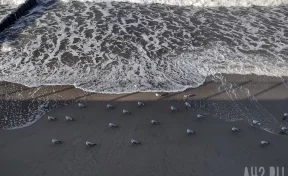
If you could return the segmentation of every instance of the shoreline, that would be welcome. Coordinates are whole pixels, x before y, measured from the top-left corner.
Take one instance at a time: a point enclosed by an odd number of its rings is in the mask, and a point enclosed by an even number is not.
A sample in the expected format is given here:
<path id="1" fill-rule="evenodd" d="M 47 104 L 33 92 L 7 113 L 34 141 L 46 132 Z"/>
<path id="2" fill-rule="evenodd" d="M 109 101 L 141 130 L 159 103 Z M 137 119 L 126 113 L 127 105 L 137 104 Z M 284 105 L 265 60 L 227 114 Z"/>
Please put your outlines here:
<path id="1" fill-rule="evenodd" d="M 3 111 L 0 120 L 0 125 L 2 129 L 12 128 L 16 124 L 20 125 L 26 122 L 33 124 L 45 114 L 63 107 L 74 105 L 78 102 L 90 103 L 103 102 L 111 103 L 140 101 L 151 102 L 183 102 L 178 106 L 183 107 L 184 102 L 187 101 L 193 104 L 195 111 L 206 113 L 214 116 L 225 121 L 237 121 L 242 120 L 251 125 L 253 119 L 263 120 L 267 123 L 262 129 L 272 133 L 277 134 L 277 126 L 288 125 L 280 120 L 285 112 L 285 103 L 288 103 L 288 86 L 286 78 L 281 78 L 252 75 L 223 75 L 225 78 L 225 83 L 221 82 L 215 82 L 211 79 L 206 79 L 205 83 L 201 86 L 196 88 L 190 88 L 184 91 L 178 92 L 169 92 L 166 96 L 156 97 L 154 93 L 150 92 L 139 92 L 119 94 L 107 94 L 87 92 L 69 85 L 43 86 L 30 88 L 17 84 L 3 82 L 0 86 L 0 101 L 0 105 L 10 107 L 21 112 L 24 117 L 18 118 L 19 115 L 10 110 Z M 269 111 L 274 108 L 278 109 L 277 116 L 272 115 Z M 270 108 L 271 101 L 282 106 Z M 183 97 L 190 94 L 195 96 L 187 98 Z M 243 112 L 242 116 L 233 111 Z M 9 118 L 10 115 L 14 116 L 12 122 Z M 260 113 L 265 117 L 258 117 Z M 253 116 L 255 117 L 245 117 L 245 115 Z M 36 115 L 31 113 L 35 111 Z M 246 108 L 247 110 L 242 110 Z"/>
<path id="2" fill-rule="evenodd" d="M 44 103 L 48 103 L 46 114 L 30 126 L 14 130 L 0 130 L 0 155 L 1 175 L 28 175 L 32 176 L 47 175 L 61 176 L 66 175 L 76 176 L 83 175 L 87 176 L 98 175 L 108 176 L 115 175 L 139 176 L 156 175 L 174 176 L 179 175 L 210 175 L 217 176 L 226 175 L 243 176 L 245 167 L 264 167 L 267 173 L 271 166 L 284 167 L 286 172 L 288 166 L 286 161 L 288 156 L 286 150 L 288 146 L 287 136 L 268 133 L 261 129 L 262 127 L 276 129 L 283 125 L 287 126 L 287 121 L 281 122 L 283 112 L 287 110 L 288 98 L 288 90 L 282 82 L 274 78 L 264 77 L 245 77 L 230 75 L 229 78 L 238 84 L 226 84 L 229 89 L 219 88 L 220 83 L 209 82 L 198 88 L 176 93 L 170 93 L 162 97 L 157 97 L 151 93 L 139 93 L 115 95 L 90 93 L 84 92 L 71 86 L 46 86 L 39 88 L 28 89 L 23 86 L 8 83 L 0 86 L 1 95 L 0 100 L 0 125 L 11 125 L 2 121 L 3 115 L 10 115 L 15 121 L 19 120 L 19 115 L 24 115 L 26 108 L 31 110 L 38 107 Z M 184 94 L 197 94 L 188 98 L 193 108 L 188 111 L 184 106 Z M 261 119 L 263 124 L 260 128 L 250 126 L 251 117 Z M 131 146 L 130 138 L 143 142 L 141 146 Z M 63 141 L 62 145 L 53 145 L 51 141 L 52 137 Z M 97 146 L 89 148 L 85 145 L 85 141 L 95 142 Z M 197 134 L 189 136 L 185 133 L 187 128 L 194 130 Z M 171 113 L 170 105 L 176 106 L 181 112 Z M 197 120 L 196 115 L 199 113 L 207 115 L 203 120 Z M 59 120 L 52 122 L 47 121 L 47 116 L 54 116 Z M 230 129 L 234 126 L 242 130 L 238 133 L 232 133 Z M 143 101 L 147 105 L 141 108 L 137 107 L 137 101 Z M 113 130 L 107 125 L 111 122 L 120 126 Z M 115 105 L 115 109 L 109 111 L 106 107 L 107 103 Z M 263 147 L 259 142 L 263 140 L 270 142 L 269 146 Z M 159 121 L 161 125 L 157 126 L 151 125 L 151 119 Z M 227 118 L 234 117 L 243 119 L 243 120 L 231 122 Z M 122 109 L 126 109 L 132 112 L 131 115 L 123 115 Z M 63 118 L 67 115 L 75 120 L 69 123 Z M 81 109 L 77 106 L 78 101 L 84 104 L 88 107 Z M 247 97 L 247 89 L 256 99 Z M 13 115 L 13 113 L 18 112 L 20 107 L 20 114 Z"/>

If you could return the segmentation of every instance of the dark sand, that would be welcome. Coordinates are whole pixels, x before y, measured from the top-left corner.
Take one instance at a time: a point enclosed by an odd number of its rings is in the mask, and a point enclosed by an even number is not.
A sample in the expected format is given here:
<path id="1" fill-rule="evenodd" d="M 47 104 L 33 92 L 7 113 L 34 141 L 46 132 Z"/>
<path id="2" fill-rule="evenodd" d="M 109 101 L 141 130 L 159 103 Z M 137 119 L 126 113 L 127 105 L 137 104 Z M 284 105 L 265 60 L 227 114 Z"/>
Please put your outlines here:
<path id="1" fill-rule="evenodd" d="M 0 130 L 0 176 L 38 176 L 43 175 L 52 176 L 110 176 L 115 175 L 122 176 L 174 176 L 178 175 L 185 176 L 244 176 L 244 167 L 263 167 L 267 170 L 263 176 L 269 175 L 268 171 L 270 166 L 285 167 L 285 175 L 288 175 L 288 140 L 287 136 L 272 134 L 261 129 L 250 126 L 249 122 L 258 114 L 263 114 L 263 119 L 276 118 L 271 121 L 274 130 L 282 125 L 287 126 L 287 121 L 282 124 L 281 119 L 284 112 L 288 112 L 288 92 L 287 85 L 279 78 L 248 76 L 226 75 L 228 81 L 242 86 L 242 88 L 235 86 L 227 90 L 219 88 L 219 83 L 209 82 L 196 89 L 191 89 L 181 93 L 171 93 L 162 97 L 157 97 L 152 93 L 141 93 L 114 95 L 97 94 L 84 92 L 71 86 L 46 86 L 39 88 L 29 88 L 16 84 L 4 83 L 0 84 L 0 96 L 2 108 L 0 122 L 2 128 L 8 128 L 10 123 L 5 119 L 7 112 L 11 114 L 19 108 L 16 104 L 20 103 L 23 108 L 30 103 L 40 103 L 46 101 L 56 103 L 58 107 L 44 115 L 40 120 L 27 127 L 15 130 Z M 195 108 L 191 111 L 184 108 L 184 94 L 197 94 L 189 99 Z M 235 116 L 239 113 L 246 117 L 243 121 L 229 122 L 225 121 L 231 109 L 231 116 Z M 247 97 L 243 88 L 248 88 L 250 92 L 258 101 L 251 102 L 251 97 Z M 204 113 L 208 116 L 202 121 L 196 120 L 196 113 Z M 86 148 L 85 143 L 86 139 L 98 144 L 92 148 Z M 132 146 L 130 142 L 131 137 L 143 143 L 139 146 Z M 170 113 L 170 105 L 174 105 L 180 109 L 180 113 Z M 63 144 L 54 146 L 51 142 L 52 138 L 63 140 Z M 270 141 L 272 145 L 265 147 L 261 147 L 260 140 Z M 186 132 L 187 127 L 196 131 L 196 135 L 188 136 Z M 117 106 L 114 110 L 108 111 L 106 107 L 107 102 Z M 231 133 L 232 125 L 242 129 L 240 133 Z M 141 108 L 137 107 L 137 100 L 146 102 L 147 106 Z M 55 116 L 59 119 L 54 122 L 48 122 L 47 115 Z M 16 108 L 10 111 L 2 107 L 13 103 Z M 77 108 L 76 102 L 82 102 L 88 107 L 81 109 Z M 72 117 L 76 120 L 72 122 L 64 121 L 65 114 Z M 109 122 L 117 124 L 120 128 L 112 129 L 107 126 Z M 153 119 L 160 121 L 161 125 L 153 126 L 149 123 Z M 132 115 L 122 115 L 122 109 L 127 109 L 131 111 Z M 237 98 L 233 97 L 229 92 L 236 92 Z M 232 109 L 238 107 L 239 112 Z"/>

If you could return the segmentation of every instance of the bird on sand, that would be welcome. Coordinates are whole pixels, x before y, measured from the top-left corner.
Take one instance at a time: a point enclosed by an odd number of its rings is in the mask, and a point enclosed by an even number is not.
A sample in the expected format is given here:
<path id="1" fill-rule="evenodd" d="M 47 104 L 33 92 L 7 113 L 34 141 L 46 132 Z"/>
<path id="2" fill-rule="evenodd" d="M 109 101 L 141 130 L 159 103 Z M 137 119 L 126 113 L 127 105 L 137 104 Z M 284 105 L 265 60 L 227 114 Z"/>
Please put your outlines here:
<path id="1" fill-rule="evenodd" d="M 52 139 L 52 143 L 57 144 L 63 143 L 61 141 L 56 139 Z"/>
<path id="2" fill-rule="evenodd" d="M 114 109 L 114 106 L 110 104 L 107 104 L 107 108 L 110 109 Z"/>
<path id="3" fill-rule="evenodd" d="M 288 118 L 288 113 L 284 113 L 283 117 L 282 118 L 283 121 L 286 120 L 287 116 Z"/>
<path id="4" fill-rule="evenodd" d="M 58 119 L 54 118 L 56 117 L 48 116 L 48 120 L 50 121 L 54 121 Z"/>
<path id="5" fill-rule="evenodd" d="M 140 107 L 141 107 L 145 105 L 143 102 L 139 102 L 137 103 L 139 108 Z"/>
<path id="6" fill-rule="evenodd" d="M 187 102 L 185 102 L 185 106 L 187 109 L 192 108 L 191 104 Z"/>
<path id="7" fill-rule="evenodd" d="M 131 139 L 131 143 L 134 145 L 137 145 L 141 144 L 141 143 L 133 139 Z"/>
<path id="8" fill-rule="evenodd" d="M 188 135 L 192 134 L 196 134 L 195 131 L 191 130 L 192 129 L 187 129 L 186 131 Z"/>
<path id="9" fill-rule="evenodd" d="M 205 116 L 202 114 L 197 114 L 197 119 L 203 119 Z"/>
<path id="10" fill-rule="evenodd" d="M 264 146 L 269 145 L 267 144 L 271 144 L 269 142 L 265 141 L 261 141 L 261 145 Z"/>
<path id="11" fill-rule="evenodd" d="M 80 103 L 78 103 L 78 107 L 80 108 L 84 108 L 86 106 L 84 104 Z"/>
<path id="12" fill-rule="evenodd" d="M 232 132 L 239 132 L 241 130 L 239 128 L 233 127 L 232 128 Z"/>
<path id="13" fill-rule="evenodd" d="M 261 123 L 259 121 L 255 120 L 252 121 L 252 122 L 254 126 L 257 125 L 259 125 L 260 127 Z"/>
<path id="14" fill-rule="evenodd" d="M 174 112 L 179 112 L 179 109 L 175 108 L 177 107 L 171 106 L 171 111 Z"/>
<path id="15" fill-rule="evenodd" d="M 117 128 L 118 126 L 112 123 L 109 123 L 109 126 L 112 128 Z"/>
<path id="16" fill-rule="evenodd" d="M 159 125 L 161 123 L 155 120 L 151 120 L 151 123 L 154 125 Z"/>
<path id="17" fill-rule="evenodd" d="M 127 110 L 123 109 L 123 114 L 131 114 L 131 112 Z"/>
<path id="18" fill-rule="evenodd" d="M 155 93 L 155 96 L 159 97 L 163 96 L 159 93 Z"/>
<path id="19" fill-rule="evenodd" d="M 86 147 L 87 146 L 91 147 L 96 145 L 96 144 L 89 141 L 86 141 L 85 145 L 86 143 Z"/>
<path id="20" fill-rule="evenodd" d="M 73 118 L 69 117 L 70 116 L 65 116 L 65 119 L 68 121 L 73 121 Z"/>
<path id="21" fill-rule="evenodd" d="M 182 97 L 187 98 L 191 97 L 196 95 L 195 94 L 186 94 Z"/>

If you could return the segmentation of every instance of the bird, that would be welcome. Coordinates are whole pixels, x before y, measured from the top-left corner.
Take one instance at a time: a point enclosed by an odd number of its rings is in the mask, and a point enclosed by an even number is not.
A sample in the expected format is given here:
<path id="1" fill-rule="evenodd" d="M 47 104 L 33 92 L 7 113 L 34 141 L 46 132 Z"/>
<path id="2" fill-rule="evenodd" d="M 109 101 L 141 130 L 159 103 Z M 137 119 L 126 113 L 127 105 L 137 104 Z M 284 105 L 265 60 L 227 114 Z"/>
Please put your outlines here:
<path id="1" fill-rule="evenodd" d="M 161 123 L 155 120 L 151 120 L 151 122 L 153 125 L 157 125 Z"/>
<path id="2" fill-rule="evenodd" d="M 110 109 L 114 109 L 114 106 L 110 104 L 107 104 L 107 108 Z"/>
<path id="3" fill-rule="evenodd" d="M 69 117 L 70 116 L 65 116 L 65 119 L 68 121 L 73 121 L 73 118 Z"/>
<path id="4" fill-rule="evenodd" d="M 176 112 L 177 111 L 178 113 L 179 109 L 175 108 L 177 107 L 171 106 L 171 110 L 172 112 Z"/>
<path id="5" fill-rule="evenodd" d="M 117 128 L 118 126 L 112 123 L 109 123 L 109 126 L 112 128 Z"/>
<path id="6" fill-rule="evenodd" d="M 84 104 L 80 103 L 78 103 L 79 108 L 84 108 L 86 106 Z"/>
<path id="7" fill-rule="evenodd" d="M 233 127 L 232 128 L 232 132 L 239 132 L 241 130 L 239 128 Z"/>
<path id="8" fill-rule="evenodd" d="M 86 142 L 86 146 L 87 146 L 91 147 L 96 145 L 97 144 L 87 141 Z"/>
<path id="9" fill-rule="evenodd" d="M 188 129 L 186 131 L 188 135 L 191 134 L 196 134 L 195 131 Z"/>
<path id="10" fill-rule="evenodd" d="M 50 121 L 54 121 L 58 119 L 54 118 L 56 117 L 48 116 L 48 120 Z"/>
<path id="11" fill-rule="evenodd" d="M 261 123 L 259 122 L 260 121 L 254 120 L 252 121 L 253 125 L 259 125 L 260 127 Z"/>
<path id="12" fill-rule="evenodd" d="M 185 103 L 185 107 L 188 109 L 192 107 L 190 103 L 186 102 Z"/>
<path id="13" fill-rule="evenodd" d="M 261 141 L 261 145 L 264 146 L 269 145 L 267 144 L 271 144 L 269 142 L 265 141 Z"/>
<path id="14" fill-rule="evenodd" d="M 283 121 L 286 120 L 287 116 L 288 118 L 288 113 L 284 113 L 283 117 L 282 118 Z"/>
<path id="15" fill-rule="evenodd" d="M 52 143 L 57 144 L 63 143 L 61 141 L 56 139 L 52 139 Z"/>
<path id="16" fill-rule="evenodd" d="M 138 102 L 138 107 L 141 107 L 145 105 L 143 102 Z"/>
<path id="17" fill-rule="evenodd" d="M 162 96 L 160 93 L 155 93 L 155 96 L 159 97 Z"/>
<path id="18" fill-rule="evenodd" d="M 288 129 L 287 127 L 281 127 L 282 132 L 283 131 L 287 131 Z"/>
<path id="19" fill-rule="evenodd" d="M 205 116 L 201 114 L 197 114 L 197 119 L 203 119 Z"/>
<path id="20" fill-rule="evenodd" d="M 141 144 L 141 143 L 133 139 L 131 139 L 131 143 L 134 145 L 136 145 Z"/>
<path id="21" fill-rule="evenodd" d="M 191 97 L 196 95 L 195 94 L 186 94 L 182 97 L 187 98 Z"/>
<path id="22" fill-rule="evenodd" d="M 123 114 L 131 114 L 131 112 L 127 110 L 123 109 Z"/>

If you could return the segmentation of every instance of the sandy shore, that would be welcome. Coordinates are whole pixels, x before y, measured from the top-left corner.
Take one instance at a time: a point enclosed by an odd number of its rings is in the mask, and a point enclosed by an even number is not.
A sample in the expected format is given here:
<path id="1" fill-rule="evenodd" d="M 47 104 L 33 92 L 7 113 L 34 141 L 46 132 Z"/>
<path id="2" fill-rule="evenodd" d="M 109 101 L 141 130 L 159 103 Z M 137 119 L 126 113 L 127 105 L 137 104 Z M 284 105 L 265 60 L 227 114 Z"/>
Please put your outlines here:
<path id="1" fill-rule="evenodd" d="M 272 134 L 277 132 L 281 126 L 288 126 L 286 122 L 282 122 L 283 113 L 288 111 L 288 87 L 284 80 L 278 78 L 251 76 L 225 75 L 226 84 L 207 81 L 204 86 L 179 93 L 170 93 L 165 96 L 157 97 L 152 93 L 143 93 L 107 95 L 84 92 L 71 86 L 45 86 L 37 88 L 28 88 L 24 86 L 4 82 L 0 84 L 0 124 L 2 128 L 10 128 L 34 119 L 29 112 L 45 103 L 49 106 L 44 110 L 50 112 L 30 126 L 15 130 L 0 130 L 0 175 L 18 176 L 63 175 L 75 176 L 116 175 L 147 176 L 151 175 L 160 176 L 176 175 L 191 176 L 225 175 L 244 176 L 244 167 L 264 167 L 268 176 L 270 166 L 285 167 L 285 175 L 288 175 L 287 153 L 288 143 L 287 136 Z M 262 129 L 250 126 L 252 119 L 262 120 Z M 132 137 L 144 143 L 140 146 L 131 146 L 130 141 Z M 54 146 L 51 142 L 52 137 L 63 140 L 63 144 Z M 85 145 L 86 139 L 98 144 L 94 147 L 88 149 Z M 196 113 L 208 114 L 203 121 L 196 120 Z M 179 113 L 170 113 L 171 104 L 181 109 Z M 184 108 L 184 101 L 188 101 L 193 105 L 193 109 L 188 110 Z M 55 116 L 59 119 L 54 122 L 47 122 L 47 115 Z M 196 131 L 196 135 L 188 136 L 186 132 L 187 127 Z M 270 141 L 271 145 L 262 148 L 260 144 L 261 140 Z M 117 106 L 114 110 L 108 111 L 106 107 L 107 102 Z M 116 129 L 111 129 L 107 126 L 110 121 L 120 126 Z M 67 114 L 76 120 L 69 124 L 64 118 Z M 231 132 L 232 126 L 241 128 L 241 132 L 235 134 Z M 148 106 L 137 108 L 137 101 L 144 101 Z M 80 110 L 75 103 L 82 102 L 88 107 Z M 153 119 L 160 121 L 161 125 L 153 126 L 149 123 Z M 122 109 L 127 109 L 133 113 L 130 115 L 122 115 Z M 196 94 L 187 100 L 182 97 L 186 94 Z"/>

